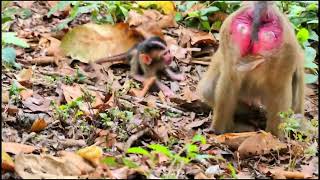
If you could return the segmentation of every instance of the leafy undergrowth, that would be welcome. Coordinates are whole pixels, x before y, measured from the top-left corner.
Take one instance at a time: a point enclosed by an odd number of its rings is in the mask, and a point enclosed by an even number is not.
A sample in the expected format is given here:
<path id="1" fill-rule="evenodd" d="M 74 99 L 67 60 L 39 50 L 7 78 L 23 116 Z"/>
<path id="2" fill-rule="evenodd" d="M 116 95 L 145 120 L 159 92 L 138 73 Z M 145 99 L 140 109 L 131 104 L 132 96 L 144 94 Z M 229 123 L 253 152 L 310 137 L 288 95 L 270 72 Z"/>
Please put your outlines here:
<path id="1" fill-rule="evenodd" d="M 280 114 L 284 121 L 281 127 L 286 139 L 280 141 L 269 133 L 258 130 L 265 119 L 263 111 L 253 110 L 248 114 L 239 115 L 239 119 L 244 119 L 251 132 L 225 134 L 217 136 L 208 132 L 212 115 L 209 108 L 200 102 L 195 93 L 196 85 L 209 64 L 210 57 L 218 46 L 218 30 L 225 16 L 235 10 L 239 4 L 230 3 L 226 9 L 222 2 L 213 5 L 207 2 L 197 4 L 176 2 L 179 12 L 172 16 L 175 5 L 171 2 L 148 3 L 140 2 L 136 4 L 123 2 L 89 3 L 85 5 L 78 2 L 66 2 L 58 3 L 53 1 L 43 2 L 24 2 L 4 4 L 9 7 L 2 9 L 3 36 L 2 43 L 2 151 L 2 178 L 144 178 L 263 178 L 267 177 L 280 178 L 318 178 L 318 143 L 318 109 L 317 84 L 309 84 L 306 88 L 305 116 L 307 121 L 289 110 Z M 186 75 L 186 81 L 179 82 L 162 79 L 176 95 L 172 98 L 165 97 L 163 93 L 155 88 L 151 87 L 152 81 L 143 85 L 129 78 L 129 69 L 121 63 L 107 64 L 99 67 L 104 78 L 98 81 L 96 72 L 86 70 L 86 63 L 96 58 L 120 53 L 129 48 L 136 38 L 135 33 L 147 37 L 151 34 L 163 35 L 176 60 L 169 66 Z M 297 33 L 297 37 L 307 52 L 308 82 L 314 82 L 316 52 L 313 48 L 317 44 L 315 31 L 309 14 L 304 22 L 294 19 L 294 15 L 304 13 L 306 8 L 294 5 L 289 14 L 293 20 Z M 120 24 L 116 27 L 92 25 L 79 26 L 92 21 L 102 23 L 111 23 L 126 22 L 137 31 L 130 36 L 127 30 L 127 25 Z M 65 36 L 68 29 L 77 26 L 78 30 Z M 302 26 L 308 21 L 308 30 Z M 76 46 L 72 46 L 72 41 L 77 41 Z M 151 6 L 156 9 L 143 9 Z M 73 58 L 65 56 L 65 52 Z M 143 10 L 144 14 L 136 13 Z M 206 32 L 210 28 L 212 33 Z M 313 7 L 308 7 L 311 12 Z"/>

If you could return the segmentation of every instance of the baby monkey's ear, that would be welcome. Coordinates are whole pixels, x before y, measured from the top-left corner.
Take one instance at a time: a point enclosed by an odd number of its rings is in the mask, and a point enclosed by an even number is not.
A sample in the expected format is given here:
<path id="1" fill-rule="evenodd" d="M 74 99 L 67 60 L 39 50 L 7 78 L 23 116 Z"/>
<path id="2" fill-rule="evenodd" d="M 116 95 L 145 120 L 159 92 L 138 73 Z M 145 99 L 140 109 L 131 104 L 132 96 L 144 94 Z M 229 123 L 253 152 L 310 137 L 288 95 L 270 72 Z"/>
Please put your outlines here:
<path id="1" fill-rule="evenodd" d="M 143 53 L 142 52 L 139 56 L 140 61 L 144 64 L 149 65 L 152 63 L 152 58 L 148 55 Z"/>

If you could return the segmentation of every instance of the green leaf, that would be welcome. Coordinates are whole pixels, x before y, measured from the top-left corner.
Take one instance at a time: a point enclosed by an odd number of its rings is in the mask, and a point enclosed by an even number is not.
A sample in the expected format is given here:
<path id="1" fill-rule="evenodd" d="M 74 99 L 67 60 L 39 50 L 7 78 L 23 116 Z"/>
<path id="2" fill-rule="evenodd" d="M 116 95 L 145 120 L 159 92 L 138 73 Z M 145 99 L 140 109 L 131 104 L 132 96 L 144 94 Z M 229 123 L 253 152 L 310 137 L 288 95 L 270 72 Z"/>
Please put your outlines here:
<path id="1" fill-rule="evenodd" d="M 300 43 L 303 43 L 308 40 L 309 36 L 309 32 L 306 28 L 302 28 L 298 31 L 297 36 L 297 38 Z"/>
<path id="2" fill-rule="evenodd" d="M 209 159 L 214 158 L 214 156 L 206 154 L 197 154 L 195 158 L 196 159 L 201 160 L 205 159 Z"/>
<path id="3" fill-rule="evenodd" d="M 20 9 L 20 11 L 19 15 L 22 19 L 26 19 L 32 16 L 32 11 L 30 9 L 22 8 L 24 9 Z"/>
<path id="4" fill-rule="evenodd" d="M 208 21 L 202 21 L 201 24 L 202 28 L 206 30 L 210 30 L 211 29 L 210 25 Z"/>
<path id="5" fill-rule="evenodd" d="M 189 15 L 187 16 L 192 17 L 199 17 L 200 15 L 199 11 L 194 11 L 187 14 Z"/>
<path id="6" fill-rule="evenodd" d="M 52 8 L 51 8 L 47 15 L 47 17 L 49 17 L 53 14 L 58 11 L 64 10 L 66 6 L 67 8 L 68 4 L 69 6 L 72 1 L 60 1 Z"/>
<path id="7" fill-rule="evenodd" d="M 231 174 L 232 178 L 236 178 L 236 171 L 232 164 L 230 163 L 228 163 L 228 168 L 231 172 Z"/>
<path id="8" fill-rule="evenodd" d="M 166 147 L 162 145 L 158 144 L 150 144 L 152 145 L 148 145 L 148 147 L 156 152 L 161 153 L 169 157 L 172 157 L 173 155 L 170 150 Z"/>
<path id="9" fill-rule="evenodd" d="M 313 4 L 309 4 L 306 8 L 307 11 L 318 11 L 318 5 L 315 3 L 311 3 Z"/>
<path id="10" fill-rule="evenodd" d="M 208 21 L 208 17 L 206 16 L 201 16 L 200 19 L 204 21 Z"/>
<path id="11" fill-rule="evenodd" d="M 186 164 L 190 162 L 190 159 L 186 158 L 187 157 L 182 157 L 176 154 L 172 157 L 175 159 L 179 162 L 182 162 Z"/>
<path id="12" fill-rule="evenodd" d="M 12 66 L 18 69 L 21 69 L 21 65 L 17 63 L 16 63 L 15 59 L 16 61 L 16 52 L 14 48 L 10 47 L 4 47 L 6 48 L 2 48 L 2 59 L 3 61 L 11 66 Z"/>
<path id="13" fill-rule="evenodd" d="M 127 158 L 123 158 L 122 160 L 125 165 L 130 168 L 135 168 L 139 167 L 136 163 Z"/>
<path id="14" fill-rule="evenodd" d="M 193 137 L 192 141 L 193 143 L 196 142 L 201 142 L 201 144 L 206 144 L 206 140 L 205 137 L 199 134 L 197 134 Z"/>
<path id="15" fill-rule="evenodd" d="M 305 47 L 305 52 L 304 50 L 305 54 L 305 62 L 309 63 L 314 61 L 314 60 L 316 56 L 316 50 L 311 47 Z"/>
<path id="16" fill-rule="evenodd" d="M 2 16 L 8 17 L 12 17 L 19 12 L 19 8 L 15 7 L 8 7 L 7 10 L 6 8 L 2 14 Z"/>
<path id="17" fill-rule="evenodd" d="M 304 76 L 305 80 L 305 83 L 308 84 L 314 83 L 318 81 L 318 76 L 317 75 L 309 74 L 305 74 L 305 78 Z"/>
<path id="18" fill-rule="evenodd" d="M 203 16 L 214 12 L 219 11 L 219 8 L 214 6 L 213 6 L 200 10 L 200 15 Z"/>
<path id="19" fill-rule="evenodd" d="M 178 12 L 175 14 L 175 20 L 178 22 L 182 20 L 183 18 L 182 13 Z"/>
<path id="20" fill-rule="evenodd" d="M 316 19 L 314 20 L 308 21 L 307 24 L 318 24 L 318 19 Z"/>
<path id="21" fill-rule="evenodd" d="M 146 150 L 140 147 L 132 147 L 128 149 L 127 152 L 128 153 L 139 154 L 143 155 L 150 156 L 150 153 Z"/>
<path id="22" fill-rule="evenodd" d="M 197 145 L 192 144 L 188 144 L 186 145 L 187 147 L 187 153 L 191 153 L 196 152 L 196 154 L 199 150 Z"/>
<path id="23" fill-rule="evenodd" d="M 29 48 L 29 44 L 24 41 L 21 39 L 15 36 L 18 34 L 15 32 L 2 32 L 2 42 L 6 44 L 11 44 L 19 46 L 25 48 Z"/>
<path id="24" fill-rule="evenodd" d="M 317 33 L 316 32 L 312 30 L 309 35 L 309 38 L 310 40 L 319 41 L 319 37 Z"/>
<path id="25" fill-rule="evenodd" d="M 106 157 L 102 159 L 101 162 L 109 166 L 110 166 L 114 167 L 118 165 L 117 161 L 116 163 L 116 158 L 114 157 Z"/>
<path id="26" fill-rule="evenodd" d="M 122 13 L 125 17 L 128 17 L 128 10 L 122 6 L 119 6 L 120 9 Z"/>

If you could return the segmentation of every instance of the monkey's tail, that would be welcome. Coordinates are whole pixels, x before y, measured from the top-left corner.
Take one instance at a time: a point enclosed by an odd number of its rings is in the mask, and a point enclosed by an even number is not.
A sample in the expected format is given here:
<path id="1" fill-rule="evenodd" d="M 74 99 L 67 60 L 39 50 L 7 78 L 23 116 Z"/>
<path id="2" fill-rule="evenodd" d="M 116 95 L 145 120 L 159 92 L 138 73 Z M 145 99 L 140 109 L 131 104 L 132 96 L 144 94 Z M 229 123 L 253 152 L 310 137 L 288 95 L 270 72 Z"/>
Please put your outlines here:
<path id="1" fill-rule="evenodd" d="M 258 34 L 259 28 L 261 24 L 261 17 L 267 10 L 267 1 L 259 1 L 254 3 L 253 12 L 253 18 L 252 27 L 251 40 L 253 41 L 257 41 L 258 39 Z"/>
<path id="2" fill-rule="evenodd" d="M 106 57 L 101 58 L 95 61 L 95 63 L 99 64 L 107 62 L 112 62 L 116 61 L 125 60 L 131 59 L 131 52 L 135 49 L 136 45 L 134 47 L 130 49 L 126 52 L 115 55 L 114 56 Z"/>

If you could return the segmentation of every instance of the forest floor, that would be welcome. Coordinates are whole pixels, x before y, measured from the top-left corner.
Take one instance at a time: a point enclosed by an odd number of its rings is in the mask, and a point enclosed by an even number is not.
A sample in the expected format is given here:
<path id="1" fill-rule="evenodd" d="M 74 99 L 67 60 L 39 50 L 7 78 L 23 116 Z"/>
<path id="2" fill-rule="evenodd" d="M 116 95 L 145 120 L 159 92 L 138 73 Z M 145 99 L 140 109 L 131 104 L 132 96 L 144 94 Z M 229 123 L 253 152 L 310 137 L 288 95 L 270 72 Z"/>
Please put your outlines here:
<path id="1" fill-rule="evenodd" d="M 219 44 L 215 34 L 209 34 L 179 25 L 163 30 L 166 40 L 180 48 L 176 53 L 172 68 L 186 75 L 186 81 L 179 82 L 161 79 L 176 94 L 174 98 L 168 98 L 156 88 L 151 88 L 143 98 L 136 97 L 132 89 L 141 88 L 141 84 L 130 79 L 128 66 L 120 64 L 103 67 L 105 79 L 98 83 L 94 72 L 84 71 L 86 64 L 76 61 L 71 62 L 70 56 L 61 58 L 56 62 L 59 45 L 66 31 L 53 32 L 52 30 L 66 17 L 63 13 L 56 13 L 48 19 L 47 15 L 51 6 L 44 2 L 35 2 L 31 4 L 21 4 L 32 9 L 32 16 L 26 19 L 15 18 L 10 29 L 29 44 L 30 48 L 16 48 L 16 61 L 23 66 L 20 70 L 2 67 L 2 150 L 9 154 L 2 155 L 2 178 L 74 178 L 78 177 L 87 178 L 161 178 L 165 177 L 180 178 L 302 178 L 318 178 L 318 158 L 317 149 L 318 127 L 309 127 L 308 131 L 316 133 L 303 134 L 311 137 L 279 139 L 264 131 L 260 131 L 256 122 L 265 120 L 263 112 L 259 109 L 238 117 L 247 121 L 253 130 L 249 132 L 223 134 L 218 136 L 208 132 L 213 112 L 200 102 L 195 92 L 196 86 L 208 66 L 208 60 Z M 305 117 L 310 121 L 318 118 L 318 83 L 306 86 L 305 109 Z M 83 14 L 71 23 L 69 28 L 90 22 L 88 15 Z M 203 43 L 206 48 L 207 43 L 213 45 L 205 51 L 196 51 Z"/>

